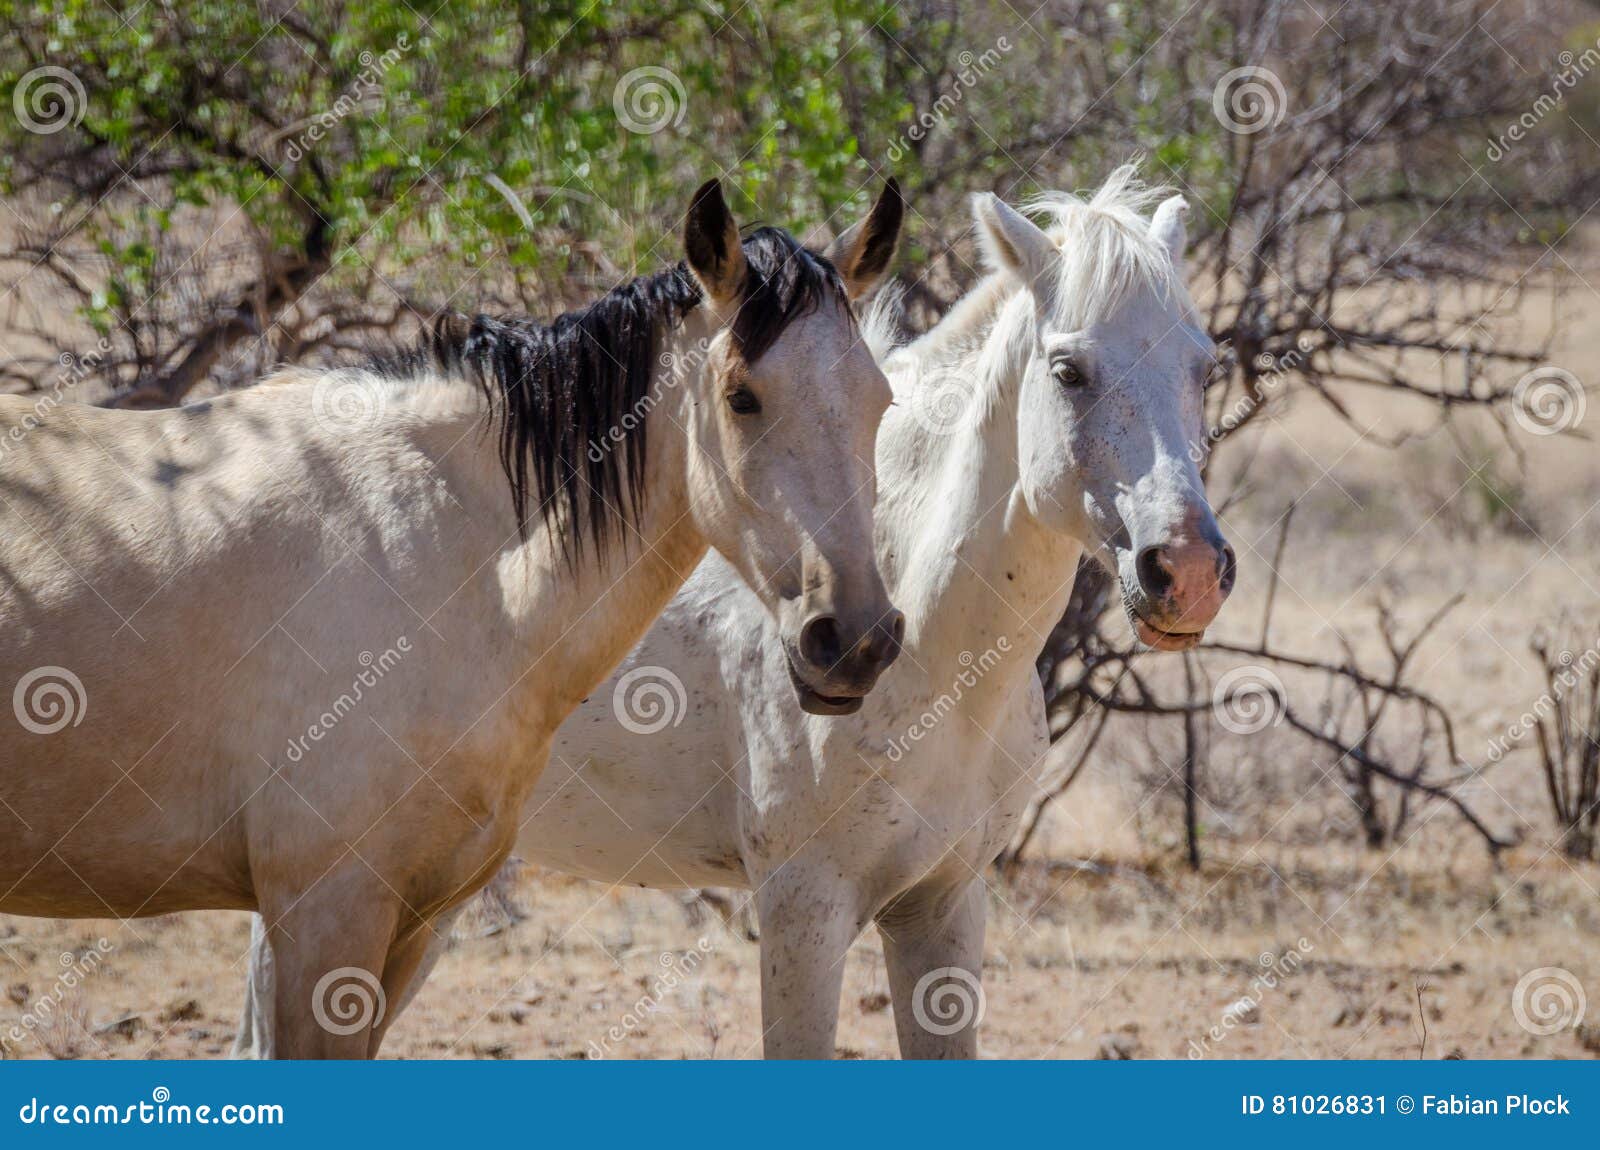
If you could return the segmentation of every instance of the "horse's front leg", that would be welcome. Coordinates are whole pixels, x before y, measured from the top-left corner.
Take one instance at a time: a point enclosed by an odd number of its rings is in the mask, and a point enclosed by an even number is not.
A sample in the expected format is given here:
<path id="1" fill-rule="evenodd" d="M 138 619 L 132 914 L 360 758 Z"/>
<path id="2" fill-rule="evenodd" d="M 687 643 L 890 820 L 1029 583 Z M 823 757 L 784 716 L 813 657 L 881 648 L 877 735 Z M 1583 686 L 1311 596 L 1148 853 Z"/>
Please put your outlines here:
<path id="1" fill-rule="evenodd" d="M 271 1032 L 256 1034 L 256 1050 L 281 1059 L 366 1059 L 376 1051 L 375 1037 L 397 987 L 386 981 L 385 974 L 404 908 L 391 891 L 360 861 L 349 858 L 304 892 L 263 892 L 266 943 L 271 949 L 257 993 L 271 992 L 270 1006 L 258 1002 L 252 1024 L 271 1019 Z"/>
<path id="2" fill-rule="evenodd" d="M 975 878 L 959 888 L 912 889 L 890 903 L 876 918 L 884 949 L 901 1057 L 908 1059 L 969 1059 L 977 1057 L 977 1032 L 984 1002 L 981 984 L 986 911 L 984 882 Z"/>
<path id="3" fill-rule="evenodd" d="M 252 922 L 252 944 L 245 1001 L 239 1030 L 231 1057 L 242 1059 L 270 1059 L 275 1057 L 273 951 L 269 943 L 262 916 L 255 915 Z M 463 904 L 439 915 L 420 940 L 424 951 L 413 972 L 397 996 L 388 996 L 387 1008 L 374 1039 L 373 1055 L 387 1030 L 416 996 L 447 948 L 454 924 L 467 907 Z M 386 964 L 385 983 L 398 982 L 398 966 L 393 977 L 387 969 L 395 965 L 396 957 L 392 952 Z"/>
<path id="4" fill-rule="evenodd" d="M 449 933 L 459 912 L 459 907 L 431 921 L 415 923 L 409 932 L 398 939 L 389 950 L 382 981 L 390 1007 L 374 1025 L 367 1057 L 376 1058 L 386 1034 L 401 1012 L 412 1000 L 448 943 Z"/>
<path id="5" fill-rule="evenodd" d="M 828 1059 L 834 1055 L 845 955 L 863 926 L 856 890 L 838 878 L 804 866 L 793 859 L 761 883 L 756 898 L 760 929 L 761 985 L 764 1057 L 790 1059 Z"/>

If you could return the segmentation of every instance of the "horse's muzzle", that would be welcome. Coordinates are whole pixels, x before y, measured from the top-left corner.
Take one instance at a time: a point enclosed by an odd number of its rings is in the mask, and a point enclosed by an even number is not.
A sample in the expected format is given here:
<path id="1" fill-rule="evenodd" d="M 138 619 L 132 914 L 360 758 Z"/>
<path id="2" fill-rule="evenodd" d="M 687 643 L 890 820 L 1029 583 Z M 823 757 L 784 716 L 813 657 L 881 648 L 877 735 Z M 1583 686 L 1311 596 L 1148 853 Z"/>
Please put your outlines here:
<path id="1" fill-rule="evenodd" d="M 1134 558 L 1134 580 L 1124 579 L 1124 604 L 1139 640 L 1151 648 L 1164 651 L 1182 651 L 1196 646 L 1234 587 L 1237 567 L 1235 553 L 1207 519 L 1197 523 L 1192 516 L 1167 543 L 1141 548 Z"/>
<path id="2" fill-rule="evenodd" d="M 863 698 L 875 686 L 883 671 L 899 656 L 904 632 L 904 616 L 892 609 L 852 642 L 847 641 L 837 617 L 819 614 L 806 622 L 793 649 L 786 648 L 786 665 L 803 711 L 815 715 L 841 715 L 854 713 L 861 708 Z"/>

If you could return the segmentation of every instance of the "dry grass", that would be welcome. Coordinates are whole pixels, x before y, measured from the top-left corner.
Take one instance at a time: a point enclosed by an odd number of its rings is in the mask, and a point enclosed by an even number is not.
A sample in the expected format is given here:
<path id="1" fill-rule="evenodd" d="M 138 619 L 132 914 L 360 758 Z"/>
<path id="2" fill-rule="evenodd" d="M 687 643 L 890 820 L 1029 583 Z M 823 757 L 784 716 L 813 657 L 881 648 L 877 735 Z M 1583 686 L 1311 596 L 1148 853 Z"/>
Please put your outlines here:
<path id="1" fill-rule="evenodd" d="M 1178 865 L 1176 853 L 1142 864 L 1104 860 L 1098 869 L 1038 862 L 992 892 L 983 1050 L 1001 1057 L 1097 1057 L 1107 1044 L 1134 1057 L 1187 1057 L 1193 1048 L 1213 1057 L 1588 1057 L 1572 1031 L 1539 1038 L 1519 1027 L 1509 1002 L 1518 977 L 1535 966 L 1565 967 L 1588 988 L 1600 987 L 1600 905 L 1593 878 L 1553 855 L 1521 847 L 1496 871 L 1472 851 L 1447 861 L 1414 846 L 1382 859 L 1357 849 L 1261 846 L 1210 860 L 1198 875 Z M 403 1057 L 666 1057 L 749 1057 L 760 1051 L 757 947 L 711 916 L 695 928 L 671 894 L 605 887 L 530 869 L 516 883 L 529 920 L 489 936 L 459 937 L 426 988 L 391 1035 L 385 1054 Z M 142 923 L 82 993 L 98 1016 L 142 1020 L 110 1029 L 90 1043 L 86 1017 L 61 1024 L 62 1047 L 20 1046 L 22 1056 L 215 1057 L 226 1053 L 241 998 L 249 922 L 240 914 L 205 914 Z M 839 1043 L 843 1057 L 895 1056 L 887 981 L 874 938 L 857 944 L 847 962 Z M 34 927 L 33 937 L 5 939 L 5 950 L 40 980 L 49 975 L 57 941 L 91 924 L 10 921 Z M 636 1027 L 626 1019 L 663 969 L 663 954 L 683 955 L 705 938 L 708 954 Z M 1230 1005 L 1249 995 L 1260 999 L 1251 1019 L 1206 1042 Z M 1270 989 L 1257 981 L 1269 965 L 1296 950 L 1304 957 Z M 1116 787 L 1096 779 L 1082 796 L 1117 805 Z M 1427 1050 L 1422 1051 L 1418 994 L 1427 1013 Z"/>

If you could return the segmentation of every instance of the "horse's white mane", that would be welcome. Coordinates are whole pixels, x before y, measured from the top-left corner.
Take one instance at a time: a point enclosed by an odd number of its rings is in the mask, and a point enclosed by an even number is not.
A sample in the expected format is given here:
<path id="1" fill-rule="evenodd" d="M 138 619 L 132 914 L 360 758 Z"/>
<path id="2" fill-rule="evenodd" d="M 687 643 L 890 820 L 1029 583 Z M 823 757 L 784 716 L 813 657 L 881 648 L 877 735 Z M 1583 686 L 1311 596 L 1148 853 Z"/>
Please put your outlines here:
<path id="1" fill-rule="evenodd" d="M 1146 185 L 1140 178 L 1137 164 L 1120 165 L 1088 199 L 1066 192 L 1047 192 L 1022 205 L 1026 213 L 1047 218 L 1046 231 L 1062 251 L 1061 274 L 1056 286 L 1057 317 L 1070 329 L 1082 329 L 1114 312 L 1133 292 L 1144 287 L 1167 299 L 1175 297 L 1186 311 L 1192 307 L 1182 277 L 1165 245 L 1150 232 L 1149 214 L 1159 204 L 1176 193 L 1171 187 Z"/>
<path id="2" fill-rule="evenodd" d="M 1068 329 L 1082 329 L 1114 312 L 1130 295 L 1144 287 L 1164 298 L 1175 298 L 1184 314 L 1192 316 L 1194 308 L 1182 276 L 1165 245 L 1150 232 L 1149 212 L 1176 192 L 1169 187 L 1143 183 L 1136 163 L 1117 167 L 1100 187 L 1087 197 L 1065 192 L 1047 192 L 1023 204 L 1023 211 L 1045 218 L 1045 230 L 1064 253 L 1054 300 L 1060 322 Z M 934 327 L 908 343 L 904 338 L 901 306 L 902 288 L 895 284 L 882 290 L 862 320 L 863 335 L 876 357 L 885 365 L 902 355 L 949 358 L 952 344 L 978 349 L 992 334 L 992 325 L 1019 288 L 1012 277 L 997 272 L 989 275 L 962 297 Z"/>
<path id="3" fill-rule="evenodd" d="M 860 330 L 863 341 L 876 361 L 882 364 L 905 340 L 903 314 L 904 285 L 898 282 L 891 282 L 878 291 L 860 318 Z"/>

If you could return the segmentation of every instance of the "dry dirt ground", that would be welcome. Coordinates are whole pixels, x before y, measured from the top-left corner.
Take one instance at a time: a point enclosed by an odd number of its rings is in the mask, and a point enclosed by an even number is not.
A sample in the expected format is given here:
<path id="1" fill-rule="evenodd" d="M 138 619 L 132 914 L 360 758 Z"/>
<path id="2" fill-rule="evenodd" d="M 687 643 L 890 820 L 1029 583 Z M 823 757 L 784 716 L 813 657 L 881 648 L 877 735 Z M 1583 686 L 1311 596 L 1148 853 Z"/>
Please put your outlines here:
<path id="1" fill-rule="evenodd" d="M 1190 873 L 1173 864 L 1034 867 L 992 891 L 983 1049 L 996 1057 L 1590 1057 L 1591 1032 L 1536 1036 L 1521 1026 L 1511 1006 L 1513 987 L 1530 968 L 1563 967 L 1593 994 L 1600 983 L 1600 903 L 1593 877 L 1524 847 L 1496 874 L 1470 853 L 1448 862 L 1404 852 L 1384 865 L 1360 851 L 1261 847 Z M 488 913 L 467 925 L 423 992 L 391 1033 L 384 1054 L 401 1057 L 749 1057 L 760 1053 L 757 948 L 713 913 L 694 924 L 672 896 L 523 871 L 514 889 L 526 919 L 513 926 Z M 249 924 L 242 914 L 205 914 L 120 924 L 10 919 L 3 928 L 9 993 L 0 1017 L 8 1033 L 27 1005 L 53 998 L 62 971 L 108 939 L 113 949 L 37 1030 L 13 1045 L 16 1056 L 218 1058 L 229 1050 L 241 996 Z M 843 1058 L 895 1056 L 887 983 L 875 938 L 855 947 L 847 963 L 838 1052 Z M 1244 997 L 1259 1003 L 1253 1011 L 1224 1014 Z"/>
<path id="2" fill-rule="evenodd" d="M 1523 841 L 1492 864 L 1478 839 L 1444 806 L 1419 806 L 1401 843 L 1372 851 L 1355 838 L 1348 803 L 1302 746 L 1279 730 L 1215 745 L 1201 818 L 1206 862 L 1198 874 L 1183 866 L 1169 748 L 1126 727 L 1103 743 L 1091 768 L 1056 807 L 1020 871 L 991 883 L 983 1052 L 992 1057 L 1594 1057 L 1600 1042 L 1600 864 L 1574 864 L 1552 849 L 1548 804 L 1527 742 L 1467 791 L 1485 819 Z M 1339 630 L 1362 652 L 1375 650 L 1370 607 L 1380 593 L 1412 624 L 1458 593 L 1465 597 L 1418 658 L 1416 680 L 1462 715 L 1464 752 L 1474 760 L 1544 689 L 1527 646 L 1532 631 L 1565 607 L 1600 620 L 1600 463 L 1590 441 L 1523 438 L 1525 466 L 1484 426 L 1388 452 L 1305 403 L 1275 416 L 1246 497 L 1230 501 L 1226 526 L 1241 555 L 1241 585 L 1216 634 L 1244 642 L 1258 636 L 1275 525 L 1291 497 L 1300 500 L 1272 633 L 1288 649 L 1327 655 Z M 524 867 L 506 891 L 521 920 L 479 907 L 385 1046 L 386 1057 L 750 1057 L 760 1054 L 757 950 L 734 921 L 665 892 L 616 889 Z M 0 918 L 0 1038 L 9 1057 L 218 1057 L 228 1052 L 241 999 L 249 927 L 246 915 L 213 913 L 123 923 Z M 864 938 L 847 959 L 839 1054 L 877 1059 L 896 1055 L 886 980 L 875 937 Z M 1555 967 L 1587 994 L 1589 1026 L 1541 1036 L 1520 1021 L 1512 997 L 1521 977 Z M 1581 284 L 1566 290 L 1553 362 L 1592 376 L 1600 347 L 1600 299 Z M 1408 413 L 1370 405 L 1358 415 L 1391 427 Z M 1549 322 L 1549 300 L 1531 302 L 1528 329 Z M 1232 486 L 1225 467 L 1212 483 L 1218 502 Z M 1583 430 L 1600 427 L 1597 400 Z"/>

